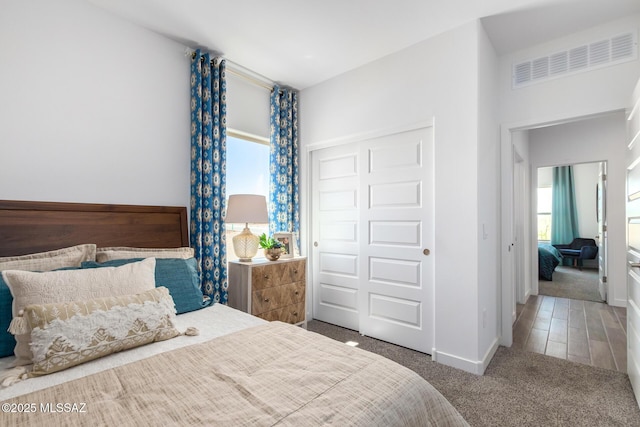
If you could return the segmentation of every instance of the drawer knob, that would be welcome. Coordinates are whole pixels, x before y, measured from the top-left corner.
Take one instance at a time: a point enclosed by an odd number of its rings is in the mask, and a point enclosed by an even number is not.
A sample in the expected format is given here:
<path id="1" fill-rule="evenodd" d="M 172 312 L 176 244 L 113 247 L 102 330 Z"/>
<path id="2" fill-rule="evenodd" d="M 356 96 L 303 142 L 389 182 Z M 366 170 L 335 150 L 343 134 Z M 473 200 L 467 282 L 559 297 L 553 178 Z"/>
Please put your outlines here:
<path id="1" fill-rule="evenodd" d="M 299 295 L 299 291 L 296 290 L 295 293 L 295 295 Z"/>
<path id="2" fill-rule="evenodd" d="M 292 313 L 292 315 L 297 317 L 298 316 L 298 312 L 296 311 Z"/>
<path id="3" fill-rule="evenodd" d="M 269 279 L 269 275 L 265 274 L 264 277 L 264 279 Z"/>
<path id="4" fill-rule="evenodd" d="M 268 302 L 270 301 L 269 298 L 265 298 L 264 301 L 265 302 L 269 303 Z"/>
<path id="5" fill-rule="evenodd" d="M 298 272 L 297 268 L 296 270 L 295 268 L 293 271 L 294 274 L 297 274 Z"/>

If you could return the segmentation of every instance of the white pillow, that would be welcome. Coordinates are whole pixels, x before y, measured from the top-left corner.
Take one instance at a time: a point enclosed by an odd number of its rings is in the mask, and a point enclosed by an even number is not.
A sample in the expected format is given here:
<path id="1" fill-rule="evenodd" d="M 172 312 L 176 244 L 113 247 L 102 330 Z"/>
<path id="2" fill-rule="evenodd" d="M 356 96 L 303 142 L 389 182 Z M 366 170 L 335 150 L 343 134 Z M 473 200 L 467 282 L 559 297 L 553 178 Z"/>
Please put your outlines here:
<path id="1" fill-rule="evenodd" d="M 96 262 L 105 262 L 111 260 L 154 257 L 157 258 L 173 258 L 188 259 L 194 257 L 194 249 L 189 247 L 169 248 L 143 248 L 121 247 L 107 247 L 103 248 L 97 248 L 96 255 Z"/>
<path id="2" fill-rule="evenodd" d="M 0 257 L 0 270 L 17 270 L 40 271 L 48 271 L 65 267 L 79 267 L 82 262 L 95 260 L 96 254 L 96 244 L 84 244 L 71 247 L 50 251 L 20 256 L 6 257 Z"/>
<path id="3" fill-rule="evenodd" d="M 12 312 L 14 317 L 28 305 L 70 302 L 80 300 L 88 300 L 105 297 L 126 295 L 139 293 L 155 288 L 155 258 L 150 258 L 142 261 L 128 264 L 118 267 L 106 267 L 97 269 L 67 270 L 46 272 L 42 273 L 12 270 L 1 272 L 13 296 Z M 15 365 L 27 365 L 32 363 L 32 354 L 29 347 L 30 339 L 30 334 L 15 335 L 17 344 L 14 351 L 16 358 Z"/>

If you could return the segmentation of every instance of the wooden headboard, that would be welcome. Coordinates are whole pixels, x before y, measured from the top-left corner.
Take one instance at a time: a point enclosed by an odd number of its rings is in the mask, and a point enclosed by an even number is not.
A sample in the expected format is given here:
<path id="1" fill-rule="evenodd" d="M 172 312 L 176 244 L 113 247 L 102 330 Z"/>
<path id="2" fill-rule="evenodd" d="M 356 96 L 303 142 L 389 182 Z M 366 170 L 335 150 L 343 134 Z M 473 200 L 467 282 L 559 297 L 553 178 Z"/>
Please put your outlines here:
<path id="1" fill-rule="evenodd" d="M 186 207 L 175 207 L 44 202 L 18 201 L 0 201 L 0 256 L 14 256 L 51 250 L 86 243 L 95 243 L 98 247 L 119 246 L 158 248 L 189 246 Z"/>

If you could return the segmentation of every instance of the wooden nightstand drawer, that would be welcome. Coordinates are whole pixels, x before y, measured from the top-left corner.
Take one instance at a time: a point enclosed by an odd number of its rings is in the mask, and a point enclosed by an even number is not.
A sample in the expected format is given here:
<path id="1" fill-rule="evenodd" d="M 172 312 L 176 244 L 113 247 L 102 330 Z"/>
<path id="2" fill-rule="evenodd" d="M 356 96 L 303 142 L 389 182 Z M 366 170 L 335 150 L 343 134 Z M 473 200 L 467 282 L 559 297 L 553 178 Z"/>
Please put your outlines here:
<path id="1" fill-rule="evenodd" d="M 305 321 L 305 307 L 303 303 L 289 305 L 278 309 L 265 312 L 258 315 L 258 317 L 262 318 L 268 321 L 276 321 L 276 320 L 288 323 L 294 324 Z"/>
<path id="2" fill-rule="evenodd" d="M 294 282 L 304 281 L 306 277 L 306 264 L 305 260 L 299 260 L 288 264 L 288 273 L 291 281 Z"/>
<path id="3" fill-rule="evenodd" d="M 305 300 L 305 282 L 296 282 L 261 290 L 254 291 L 252 295 L 252 314 L 256 315 L 288 305 L 295 304 Z"/>
<path id="4" fill-rule="evenodd" d="M 272 264 L 270 265 L 266 265 L 253 268 L 251 274 L 251 283 L 253 291 L 269 288 L 280 284 L 284 282 L 289 282 L 287 264 Z"/>
<path id="5" fill-rule="evenodd" d="M 305 322 L 306 312 L 306 258 L 299 257 L 273 261 L 262 259 L 257 259 L 251 262 L 229 261 L 229 278 L 228 301 L 229 306 L 249 313 L 271 321 L 276 320 L 297 324 Z"/>

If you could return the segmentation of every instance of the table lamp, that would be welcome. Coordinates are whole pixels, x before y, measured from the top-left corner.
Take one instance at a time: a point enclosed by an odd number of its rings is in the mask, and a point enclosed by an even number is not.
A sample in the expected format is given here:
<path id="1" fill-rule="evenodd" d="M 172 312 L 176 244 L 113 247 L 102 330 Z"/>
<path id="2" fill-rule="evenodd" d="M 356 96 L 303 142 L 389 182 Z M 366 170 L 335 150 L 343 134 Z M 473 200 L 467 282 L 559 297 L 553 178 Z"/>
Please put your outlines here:
<path id="1" fill-rule="evenodd" d="M 250 261 L 256 255 L 259 245 L 259 237 L 251 233 L 248 227 L 248 223 L 268 223 L 268 216 L 266 200 L 265 196 L 249 194 L 238 194 L 229 196 L 225 220 L 226 223 L 245 223 L 245 227 L 242 232 L 232 238 L 234 250 L 240 261 L 245 262 Z"/>

